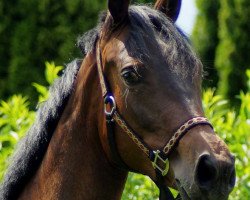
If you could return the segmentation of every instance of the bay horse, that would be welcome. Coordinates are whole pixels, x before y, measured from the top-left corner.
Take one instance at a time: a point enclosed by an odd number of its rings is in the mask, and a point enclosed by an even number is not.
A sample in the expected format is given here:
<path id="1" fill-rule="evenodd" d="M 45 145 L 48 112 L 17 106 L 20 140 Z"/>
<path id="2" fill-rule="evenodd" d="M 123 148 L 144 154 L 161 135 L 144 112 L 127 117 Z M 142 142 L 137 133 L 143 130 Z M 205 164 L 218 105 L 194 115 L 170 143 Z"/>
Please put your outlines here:
<path id="1" fill-rule="evenodd" d="M 63 76 L 58 80 L 50 90 L 51 95 L 47 102 L 38 109 L 36 121 L 19 145 L 6 174 L 0 190 L 0 200 L 7 200 L 53 200 L 58 199 L 113 200 L 121 198 L 128 171 L 132 171 L 149 176 L 157 185 L 160 190 L 160 199 L 170 200 L 174 198 L 167 187 L 172 187 L 179 191 L 178 199 L 190 200 L 223 200 L 227 199 L 235 184 L 235 175 L 234 158 L 223 141 L 215 134 L 211 124 L 204 116 L 201 99 L 202 64 L 193 51 L 186 37 L 174 23 L 179 15 L 181 0 L 158 0 L 153 7 L 147 6 L 129 6 L 129 0 L 108 0 L 108 11 L 102 15 L 96 28 L 86 33 L 79 41 L 79 46 L 83 52 L 84 56 L 83 60 L 76 60 L 68 65 Z"/>

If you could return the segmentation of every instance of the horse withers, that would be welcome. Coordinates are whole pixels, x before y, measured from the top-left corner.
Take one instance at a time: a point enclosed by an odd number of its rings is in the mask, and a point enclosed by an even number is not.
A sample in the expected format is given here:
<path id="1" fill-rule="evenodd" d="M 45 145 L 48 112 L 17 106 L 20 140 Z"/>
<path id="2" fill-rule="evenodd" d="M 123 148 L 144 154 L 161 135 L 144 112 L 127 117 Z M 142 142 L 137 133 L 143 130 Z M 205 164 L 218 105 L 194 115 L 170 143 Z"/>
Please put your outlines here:
<path id="1" fill-rule="evenodd" d="M 108 12 L 103 14 L 97 27 L 83 35 L 79 41 L 79 45 L 84 55 L 84 59 L 75 61 L 69 64 L 64 74 L 52 87 L 50 98 L 39 109 L 36 121 L 20 144 L 13 157 L 0 191 L 0 199 L 42 199 L 84 199 L 88 200 L 99 199 L 120 199 L 126 179 L 128 171 L 134 171 L 149 176 L 158 186 L 161 192 L 160 199 L 173 199 L 168 187 L 176 188 L 180 193 L 179 198 L 186 200 L 223 200 L 227 199 L 235 184 L 235 177 L 234 158 L 229 151 L 226 145 L 214 132 L 212 126 L 204 116 L 201 100 L 202 65 L 200 61 L 192 50 L 186 37 L 174 23 L 179 15 L 181 0 L 158 0 L 153 8 L 146 6 L 129 6 L 129 0 L 108 0 Z"/>

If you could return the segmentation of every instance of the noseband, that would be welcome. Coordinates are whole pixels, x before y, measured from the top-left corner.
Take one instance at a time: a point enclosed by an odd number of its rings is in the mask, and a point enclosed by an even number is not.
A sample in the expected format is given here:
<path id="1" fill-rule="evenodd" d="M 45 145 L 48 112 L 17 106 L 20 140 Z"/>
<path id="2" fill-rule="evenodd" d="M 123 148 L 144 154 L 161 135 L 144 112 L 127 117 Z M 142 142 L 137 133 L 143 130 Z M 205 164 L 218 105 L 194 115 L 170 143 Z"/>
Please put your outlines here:
<path id="1" fill-rule="evenodd" d="M 100 47 L 100 43 L 98 40 L 97 44 L 96 53 L 97 65 L 102 94 L 104 101 L 104 111 L 106 118 L 107 130 L 108 134 L 108 138 L 111 151 L 112 157 L 119 165 L 118 167 L 125 169 L 130 169 L 122 160 L 118 152 L 115 142 L 114 127 L 114 123 L 118 124 L 121 128 L 132 140 L 142 151 L 150 160 L 154 169 L 155 169 L 156 173 L 157 180 L 155 181 L 160 190 L 160 199 L 167 199 L 169 200 L 174 199 L 171 193 L 168 188 L 164 188 L 167 192 L 162 193 L 163 188 L 163 177 L 166 176 L 169 170 L 169 162 L 168 158 L 170 153 L 175 147 L 181 138 L 191 129 L 198 125 L 208 125 L 213 128 L 213 127 L 206 118 L 202 117 L 196 117 L 192 118 L 186 122 L 182 125 L 178 129 L 164 147 L 160 149 L 155 150 L 151 149 L 131 127 L 130 127 L 119 113 L 116 104 L 114 97 L 112 93 L 108 88 L 108 83 L 103 73 L 103 67 L 101 51 Z"/>

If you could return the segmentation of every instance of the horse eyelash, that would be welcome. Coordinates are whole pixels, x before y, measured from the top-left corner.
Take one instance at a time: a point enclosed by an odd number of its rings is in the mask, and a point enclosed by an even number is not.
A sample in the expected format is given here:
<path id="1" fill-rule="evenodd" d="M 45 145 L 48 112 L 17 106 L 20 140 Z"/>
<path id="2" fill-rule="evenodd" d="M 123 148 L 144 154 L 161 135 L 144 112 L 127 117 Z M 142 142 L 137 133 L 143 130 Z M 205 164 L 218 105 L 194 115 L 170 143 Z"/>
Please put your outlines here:
<path id="1" fill-rule="evenodd" d="M 124 93 L 123 96 L 125 98 L 125 102 L 126 108 L 127 110 L 127 98 L 129 93 L 129 89 L 127 88 Z"/>
<path id="2" fill-rule="evenodd" d="M 142 78 L 142 76 L 139 72 L 138 70 L 139 66 L 138 65 L 134 65 L 133 67 L 135 71 L 140 78 Z"/>

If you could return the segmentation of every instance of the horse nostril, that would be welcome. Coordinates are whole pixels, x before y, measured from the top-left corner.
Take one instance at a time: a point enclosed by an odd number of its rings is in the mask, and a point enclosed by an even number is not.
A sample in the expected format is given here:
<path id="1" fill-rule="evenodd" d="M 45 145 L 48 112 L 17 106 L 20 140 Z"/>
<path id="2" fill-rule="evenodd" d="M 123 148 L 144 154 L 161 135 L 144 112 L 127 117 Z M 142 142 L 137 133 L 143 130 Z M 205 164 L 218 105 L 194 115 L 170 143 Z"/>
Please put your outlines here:
<path id="1" fill-rule="evenodd" d="M 199 187 L 208 191 L 216 180 L 217 176 L 217 170 L 215 166 L 215 162 L 214 162 L 209 154 L 204 154 L 200 156 L 196 167 L 196 180 Z"/>

